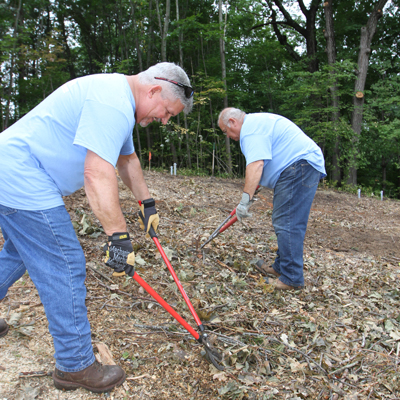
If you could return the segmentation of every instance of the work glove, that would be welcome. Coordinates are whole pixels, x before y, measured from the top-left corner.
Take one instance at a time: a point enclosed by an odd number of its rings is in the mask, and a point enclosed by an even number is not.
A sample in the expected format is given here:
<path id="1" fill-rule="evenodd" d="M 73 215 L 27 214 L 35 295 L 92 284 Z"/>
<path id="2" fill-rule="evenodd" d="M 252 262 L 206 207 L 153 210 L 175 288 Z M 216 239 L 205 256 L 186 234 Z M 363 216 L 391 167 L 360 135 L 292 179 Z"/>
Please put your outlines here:
<path id="1" fill-rule="evenodd" d="M 146 238 L 150 237 L 149 233 L 150 227 L 153 227 L 155 233 L 157 231 L 159 223 L 159 217 L 156 210 L 155 206 L 155 202 L 153 198 L 151 198 L 146 200 L 138 202 L 143 219 L 139 213 L 139 218 L 140 228 L 146 232 Z"/>
<path id="2" fill-rule="evenodd" d="M 243 218 L 247 218 L 252 217 L 252 213 L 248 213 L 250 212 L 248 211 L 254 200 L 250 200 L 250 196 L 248 193 L 244 192 L 242 196 L 241 202 L 239 204 L 236 208 L 236 213 L 237 219 L 241 222 Z"/>
<path id="3" fill-rule="evenodd" d="M 108 242 L 102 246 L 103 251 L 106 253 L 106 257 L 104 259 L 105 264 L 114 270 L 113 276 L 118 276 L 126 274 L 132 277 L 134 274 L 134 267 L 135 257 L 132 244 L 130 240 L 129 232 L 118 232 L 108 237 Z"/>

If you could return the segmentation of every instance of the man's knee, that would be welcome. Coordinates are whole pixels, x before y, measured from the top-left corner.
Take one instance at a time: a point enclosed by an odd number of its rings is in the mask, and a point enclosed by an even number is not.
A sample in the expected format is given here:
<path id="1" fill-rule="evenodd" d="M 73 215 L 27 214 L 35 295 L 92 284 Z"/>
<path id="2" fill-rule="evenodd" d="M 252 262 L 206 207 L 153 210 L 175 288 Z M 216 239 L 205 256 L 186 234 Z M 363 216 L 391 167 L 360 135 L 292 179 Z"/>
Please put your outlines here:
<path id="1" fill-rule="evenodd" d="M 2 274 L 0 274 L 0 300 L 2 300 L 6 295 L 9 288 L 10 287 L 23 276 L 26 271 L 25 265 L 21 262 L 17 267 L 8 273 L 7 269 L 2 269 Z"/>

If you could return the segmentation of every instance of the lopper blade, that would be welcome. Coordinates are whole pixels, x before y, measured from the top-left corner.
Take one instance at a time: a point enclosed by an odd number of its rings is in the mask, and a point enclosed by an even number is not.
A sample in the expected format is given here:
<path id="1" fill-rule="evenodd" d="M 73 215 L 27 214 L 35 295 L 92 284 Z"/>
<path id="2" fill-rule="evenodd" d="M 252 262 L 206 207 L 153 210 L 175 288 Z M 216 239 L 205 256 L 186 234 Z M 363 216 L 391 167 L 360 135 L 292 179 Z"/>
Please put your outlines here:
<path id="1" fill-rule="evenodd" d="M 207 358 L 218 370 L 223 371 L 225 367 L 220 364 L 222 362 L 223 358 L 221 354 L 210 344 L 209 339 L 207 334 L 203 334 L 202 336 L 201 334 L 201 342 L 204 346 L 206 353 Z"/>

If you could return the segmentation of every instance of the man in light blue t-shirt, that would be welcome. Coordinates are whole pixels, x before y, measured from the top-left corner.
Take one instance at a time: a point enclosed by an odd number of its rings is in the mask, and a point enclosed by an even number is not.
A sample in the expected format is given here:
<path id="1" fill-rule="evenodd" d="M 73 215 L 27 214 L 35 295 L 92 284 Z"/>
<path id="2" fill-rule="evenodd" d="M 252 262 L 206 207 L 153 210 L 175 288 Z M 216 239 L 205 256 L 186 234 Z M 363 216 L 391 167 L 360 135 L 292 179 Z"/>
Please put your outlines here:
<path id="1" fill-rule="evenodd" d="M 322 151 L 302 130 L 289 120 L 279 115 L 267 113 L 245 114 L 242 110 L 235 108 L 226 108 L 221 113 L 218 120 L 219 128 L 230 138 L 240 142 L 241 149 L 246 159 L 246 165 L 245 184 L 241 200 L 236 209 L 236 215 L 239 220 L 253 216 L 249 211 L 253 197 L 258 185 L 274 189 L 273 209 L 272 220 L 278 243 L 277 255 L 273 265 L 268 267 L 263 259 L 257 262 L 256 268 L 265 275 L 272 275 L 279 278 L 275 280 L 267 280 L 279 290 L 288 290 L 304 287 L 303 264 L 303 246 L 310 210 L 317 188 L 319 180 L 326 176 Z"/>
<path id="2" fill-rule="evenodd" d="M 193 90 L 188 77 L 182 68 L 172 63 L 160 63 L 137 75 L 105 74 L 90 75 L 67 82 L 50 95 L 24 117 L 0 134 L 0 226 L 5 242 L 0 254 L 0 300 L 6 296 L 9 287 L 27 271 L 36 287 L 45 310 L 54 344 L 56 364 L 53 378 L 56 388 L 68 390 L 82 387 L 94 392 L 105 392 L 123 383 L 126 373 L 118 366 L 101 365 L 95 361 L 91 340 L 91 332 L 85 304 L 86 292 L 85 284 L 86 268 L 85 257 L 62 199 L 84 186 L 89 203 L 108 237 L 106 265 L 119 272 L 133 276 L 134 252 L 119 201 L 116 167 L 121 178 L 139 202 L 143 217 L 143 228 L 147 233 L 151 227 L 157 231 L 159 220 L 154 201 L 145 182 L 139 160 L 134 150 L 132 135 L 135 122 L 145 127 L 154 120 L 166 124 L 171 116 L 190 112 L 193 104 Z M 9 329 L 5 320 L 0 318 L 0 337 L 6 335 Z"/>

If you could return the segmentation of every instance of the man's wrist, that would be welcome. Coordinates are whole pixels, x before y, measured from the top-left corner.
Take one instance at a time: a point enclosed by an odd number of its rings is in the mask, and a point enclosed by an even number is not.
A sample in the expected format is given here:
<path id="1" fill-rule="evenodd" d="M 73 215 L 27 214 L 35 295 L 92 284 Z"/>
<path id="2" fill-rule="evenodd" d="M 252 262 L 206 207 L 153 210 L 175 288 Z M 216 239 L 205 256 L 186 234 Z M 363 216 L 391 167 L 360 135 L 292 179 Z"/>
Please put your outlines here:
<path id="1" fill-rule="evenodd" d="M 144 208 L 154 207 L 155 205 L 155 200 L 152 198 L 148 198 L 150 199 L 143 200 L 141 203 L 143 204 Z"/>
<path id="2" fill-rule="evenodd" d="M 125 240 L 130 240 L 130 236 L 128 232 L 116 232 L 109 236 L 108 237 L 108 241 Z"/>
<path id="3" fill-rule="evenodd" d="M 243 192 L 241 201 L 240 203 L 244 205 L 246 205 L 250 203 L 250 196 L 247 192 Z"/>

